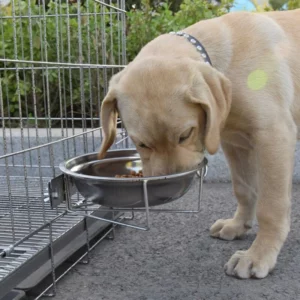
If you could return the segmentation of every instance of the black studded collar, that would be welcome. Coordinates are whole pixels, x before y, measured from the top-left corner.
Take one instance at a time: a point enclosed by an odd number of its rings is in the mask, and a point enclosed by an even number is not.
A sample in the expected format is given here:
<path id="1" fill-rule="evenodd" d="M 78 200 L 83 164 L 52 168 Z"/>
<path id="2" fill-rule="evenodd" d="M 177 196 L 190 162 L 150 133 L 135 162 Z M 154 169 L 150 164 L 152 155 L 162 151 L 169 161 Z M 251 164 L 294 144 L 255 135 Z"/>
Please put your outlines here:
<path id="1" fill-rule="evenodd" d="M 184 37 L 192 44 L 194 45 L 198 52 L 200 52 L 200 53 L 203 58 L 205 63 L 212 65 L 210 58 L 207 52 L 204 47 L 197 39 L 190 35 L 181 31 L 176 31 L 178 32 L 170 32 L 170 34 Z"/>

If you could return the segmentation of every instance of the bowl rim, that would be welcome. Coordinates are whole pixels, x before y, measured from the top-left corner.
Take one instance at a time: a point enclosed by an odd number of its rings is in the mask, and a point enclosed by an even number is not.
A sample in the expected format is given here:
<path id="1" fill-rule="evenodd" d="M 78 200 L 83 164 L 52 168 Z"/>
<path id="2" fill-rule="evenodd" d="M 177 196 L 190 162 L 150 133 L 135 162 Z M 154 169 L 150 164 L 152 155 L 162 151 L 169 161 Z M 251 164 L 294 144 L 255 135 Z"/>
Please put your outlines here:
<path id="1" fill-rule="evenodd" d="M 208 161 L 205 156 L 202 161 L 193 169 L 188 171 L 167 175 L 157 176 L 140 177 L 128 178 L 121 178 L 113 177 L 97 176 L 85 175 L 78 173 L 72 171 L 65 166 L 71 161 L 85 156 L 95 155 L 99 152 L 94 152 L 92 153 L 84 154 L 67 160 L 59 164 L 59 169 L 66 175 L 80 179 L 86 179 L 95 181 L 126 182 L 141 182 L 159 180 L 164 180 L 178 178 L 194 173 L 202 169 L 207 165 Z M 134 157 L 130 156 L 119 157 L 105 158 L 98 161 L 110 161 L 119 160 L 122 158 L 127 158 L 131 157 L 137 160 L 141 160 L 140 156 Z M 130 151 L 134 150 L 138 154 L 135 148 L 128 148 L 124 149 L 117 149 L 106 151 L 109 152 L 119 152 L 128 150 Z"/>

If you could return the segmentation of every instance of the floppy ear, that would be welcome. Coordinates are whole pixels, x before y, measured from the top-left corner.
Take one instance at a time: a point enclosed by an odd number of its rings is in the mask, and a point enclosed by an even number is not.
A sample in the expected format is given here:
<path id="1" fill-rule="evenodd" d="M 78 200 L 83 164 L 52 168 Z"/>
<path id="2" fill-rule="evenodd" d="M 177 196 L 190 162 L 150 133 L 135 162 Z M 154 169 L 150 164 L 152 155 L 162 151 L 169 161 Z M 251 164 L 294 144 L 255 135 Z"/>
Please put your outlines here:
<path id="1" fill-rule="evenodd" d="M 220 142 L 220 135 L 230 110 L 232 97 L 231 86 L 231 82 L 221 73 L 215 69 L 202 63 L 197 68 L 197 70 L 194 75 L 190 96 L 193 103 L 200 104 L 206 115 L 206 122 L 204 143 L 207 150 L 210 154 L 215 154 L 219 148 Z"/>
<path id="2" fill-rule="evenodd" d="M 115 94 L 113 90 L 109 90 L 109 91 L 103 101 L 101 107 L 101 127 L 102 125 L 103 138 L 101 146 L 98 155 L 98 159 L 103 159 L 105 156 L 107 151 L 113 143 L 116 137 L 117 123 L 117 115 L 118 117 L 116 106 L 116 101 Z"/>
<path id="3" fill-rule="evenodd" d="M 105 156 L 107 151 L 111 146 L 116 138 L 117 124 L 117 116 L 118 118 L 117 105 L 116 93 L 115 84 L 119 81 L 122 71 L 117 74 L 111 79 L 110 84 L 109 90 L 101 105 L 101 112 L 100 116 L 103 135 L 103 139 L 98 155 L 97 154 L 98 159 L 103 159 Z"/>

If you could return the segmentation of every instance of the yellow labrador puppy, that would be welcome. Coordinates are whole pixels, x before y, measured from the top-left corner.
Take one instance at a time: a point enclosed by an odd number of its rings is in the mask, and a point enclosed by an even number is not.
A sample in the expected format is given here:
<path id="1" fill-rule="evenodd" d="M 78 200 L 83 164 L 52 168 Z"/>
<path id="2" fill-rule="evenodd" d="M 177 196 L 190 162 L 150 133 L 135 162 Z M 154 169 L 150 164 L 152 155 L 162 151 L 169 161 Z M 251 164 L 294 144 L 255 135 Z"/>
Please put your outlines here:
<path id="1" fill-rule="evenodd" d="M 98 158 L 103 158 L 115 139 L 117 114 L 119 114 L 142 159 L 144 175 L 160 175 L 183 171 L 194 167 L 203 159 L 205 149 L 211 154 L 215 154 L 221 144 L 230 166 L 235 195 L 238 201 L 238 207 L 232 219 L 218 220 L 210 229 L 211 236 L 227 240 L 232 240 L 241 236 L 252 226 L 252 222 L 256 214 L 259 225 L 257 236 L 250 248 L 245 251 L 238 251 L 233 255 L 225 266 L 226 274 L 243 278 L 264 278 L 275 266 L 278 255 L 287 237 L 290 227 L 291 189 L 295 147 L 300 119 L 300 32 L 299 28 L 300 10 L 283 12 L 253 13 L 244 12 L 230 13 L 221 17 L 199 22 L 177 33 L 161 35 L 146 45 L 129 65 L 111 79 L 109 91 L 104 100 L 101 114 L 104 136 Z"/>

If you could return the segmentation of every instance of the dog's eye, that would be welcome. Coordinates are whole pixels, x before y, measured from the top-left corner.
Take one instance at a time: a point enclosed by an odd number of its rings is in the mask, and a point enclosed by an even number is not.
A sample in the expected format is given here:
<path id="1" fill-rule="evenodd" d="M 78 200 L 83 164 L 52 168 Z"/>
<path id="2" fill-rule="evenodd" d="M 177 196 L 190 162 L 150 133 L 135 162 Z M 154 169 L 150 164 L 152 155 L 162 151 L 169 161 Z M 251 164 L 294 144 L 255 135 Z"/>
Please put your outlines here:
<path id="1" fill-rule="evenodd" d="M 179 144 L 183 143 L 185 141 L 190 137 L 193 130 L 193 128 L 190 129 L 186 131 L 180 136 L 179 140 Z"/>
<path id="2" fill-rule="evenodd" d="M 146 144 L 141 143 L 140 142 L 139 147 L 148 149 L 150 148 L 145 145 Z"/>

